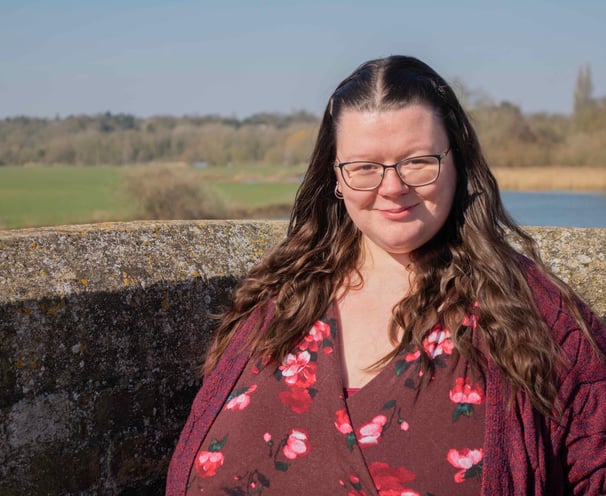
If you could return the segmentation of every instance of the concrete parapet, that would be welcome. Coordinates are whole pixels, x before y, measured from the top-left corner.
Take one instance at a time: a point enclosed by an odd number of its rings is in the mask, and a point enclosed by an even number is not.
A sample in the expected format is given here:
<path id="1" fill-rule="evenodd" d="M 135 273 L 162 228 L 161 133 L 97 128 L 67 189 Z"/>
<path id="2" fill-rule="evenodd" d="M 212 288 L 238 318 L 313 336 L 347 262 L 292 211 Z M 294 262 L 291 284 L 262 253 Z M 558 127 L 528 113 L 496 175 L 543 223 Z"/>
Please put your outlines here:
<path id="1" fill-rule="evenodd" d="M 0 231 L 0 495 L 42 494 L 162 494 L 168 460 L 199 384 L 195 369 L 214 329 L 208 315 L 220 311 L 238 280 L 266 250 L 285 236 L 286 222 L 184 221 L 104 224 L 7 231 Z M 538 241 L 546 263 L 606 320 L 606 229 L 526 228 Z"/>

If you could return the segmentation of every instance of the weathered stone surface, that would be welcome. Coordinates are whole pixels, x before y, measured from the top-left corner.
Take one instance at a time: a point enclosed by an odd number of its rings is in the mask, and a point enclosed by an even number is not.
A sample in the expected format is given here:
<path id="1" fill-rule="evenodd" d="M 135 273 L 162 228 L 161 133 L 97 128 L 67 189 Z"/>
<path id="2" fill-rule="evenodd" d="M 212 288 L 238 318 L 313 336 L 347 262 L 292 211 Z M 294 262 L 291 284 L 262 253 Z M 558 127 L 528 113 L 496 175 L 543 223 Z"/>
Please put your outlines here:
<path id="1" fill-rule="evenodd" d="M 524 229 L 538 242 L 542 257 L 548 267 L 560 278 L 572 287 L 584 301 L 588 303 L 600 317 L 602 321 L 606 323 L 606 229 L 586 228 L 562 228 L 528 227 Z"/>
<path id="2" fill-rule="evenodd" d="M 170 455 L 199 384 L 196 371 L 213 329 L 209 314 L 221 311 L 237 281 L 267 249 L 284 235 L 284 223 L 206 222 L 107 224 L 0 232 L 0 494 L 162 494 L 164 476 Z"/>
<path id="3" fill-rule="evenodd" d="M 152 222 L 103 224 L 0 232 L 0 495 L 37 494 L 162 494 L 167 463 L 199 383 L 196 374 L 199 360 L 211 336 L 214 325 L 208 316 L 221 310 L 239 279 L 263 253 L 285 235 L 286 222 Z M 538 241 L 547 264 L 568 283 L 606 320 L 606 229 L 527 228 Z"/>

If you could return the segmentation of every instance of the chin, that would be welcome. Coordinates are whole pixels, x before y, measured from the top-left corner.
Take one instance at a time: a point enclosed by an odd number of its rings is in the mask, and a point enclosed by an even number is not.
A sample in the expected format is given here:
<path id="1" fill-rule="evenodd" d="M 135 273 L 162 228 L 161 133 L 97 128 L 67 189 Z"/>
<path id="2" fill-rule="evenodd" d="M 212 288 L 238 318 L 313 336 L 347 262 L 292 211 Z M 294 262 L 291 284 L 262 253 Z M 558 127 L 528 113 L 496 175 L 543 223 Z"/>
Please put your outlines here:
<path id="1" fill-rule="evenodd" d="M 419 248 L 423 244 L 399 243 L 384 243 L 376 245 L 380 248 L 386 252 L 393 255 L 407 255 Z"/>
<path id="2" fill-rule="evenodd" d="M 420 237 L 408 237 L 404 239 L 400 238 L 384 239 L 381 243 L 377 243 L 381 248 L 390 253 L 402 255 L 404 254 L 408 254 L 418 249 L 426 244 L 431 238 L 427 238 L 424 236 Z"/>

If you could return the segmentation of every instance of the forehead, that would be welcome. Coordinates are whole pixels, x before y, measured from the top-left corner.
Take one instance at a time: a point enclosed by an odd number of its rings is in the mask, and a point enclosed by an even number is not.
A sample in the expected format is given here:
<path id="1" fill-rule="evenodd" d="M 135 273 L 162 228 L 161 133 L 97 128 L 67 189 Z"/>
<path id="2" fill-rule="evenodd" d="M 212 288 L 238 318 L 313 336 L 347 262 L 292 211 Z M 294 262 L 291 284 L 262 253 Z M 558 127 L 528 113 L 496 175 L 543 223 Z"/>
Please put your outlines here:
<path id="1" fill-rule="evenodd" d="M 372 158 L 381 159 L 398 159 L 408 154 L 415 153 L 437 153 L 434 151 L 448 145 L 448 139 L 445 127 L 441 118 L 433 108 L 424 104 L 412 104 L 399 109 L 363 111 L 350 109 L 344 110 L 339 117 L 336 129 L 336 141 L 337 151 L 340 160 L 368 159 Z"/>

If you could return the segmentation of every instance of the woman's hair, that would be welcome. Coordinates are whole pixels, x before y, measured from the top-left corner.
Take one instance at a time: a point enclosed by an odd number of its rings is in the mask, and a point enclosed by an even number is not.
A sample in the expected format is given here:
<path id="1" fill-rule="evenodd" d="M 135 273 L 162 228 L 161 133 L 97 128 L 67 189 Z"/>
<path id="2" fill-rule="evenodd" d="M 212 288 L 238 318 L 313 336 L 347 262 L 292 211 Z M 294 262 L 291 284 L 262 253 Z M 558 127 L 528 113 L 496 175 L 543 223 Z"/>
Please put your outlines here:
<path id="1" fill-rule="evenodd" d="M 359 67 L 336 88 L 325 110 L 309 166 L 295 199 L 286 238 L 260 261 L 236 288 L 231 307 L 221 318 L 214 343 L 207 356 L 204 372 L 214 369 L 236 328 L 256 309 L 262 309 L 272 302 L 276 313 L 264 333 L 254 333 L 249 342 L 253 356 L 280 361 L 323 315 L 338 291 L 355 273 L 361 279 L 358 269 L 362 260 L 361 234 L 348 215 L 342 201 L 335 197 L 336 128 L 344 110 L 379 111 L 400 109 L 412 104 L 423 104 L 433 109 L 441 119 L 448 135 L 457 175 L 456 189 L 452 209 L 443 227 L 430 242 L 411 253 L 414 274 L 413 289 L 395 306 L 390 328 L 390 337 L 396 348 L 375 366 L 379 367 L 413 344 L 423 351 L 422 341 L 428 331 L 428 319 L 435 316 L 450 330 L 458 353 L 481 371 L 484 358 L 472 341 L 472 333 L 461 322 L 472 309 L 478 320 L 478 327 L 490 357 L 512 384 L 512 392 L 523 391 L 540 412 L 549 415 L 554 411 L 556 394 L 555 369 L 562 364 L 558 347 L 535 304 L 525 276 L 524 258 L 513 249 L 505 235 L 513 236 L 542 272 L 560 288 L 571 310 L 588 333 L 573 302 L 572 292 L 544 268 L 534 241 L 512 220 L 503 207 L 496 181 L 488 167 L 475 132 L 451 87 L 429 66 L 413 57 L 393 56 L 367 62 Z M 423 354 L 423 364 L 426 369 L 432 366 L 428 356 Z"/>

